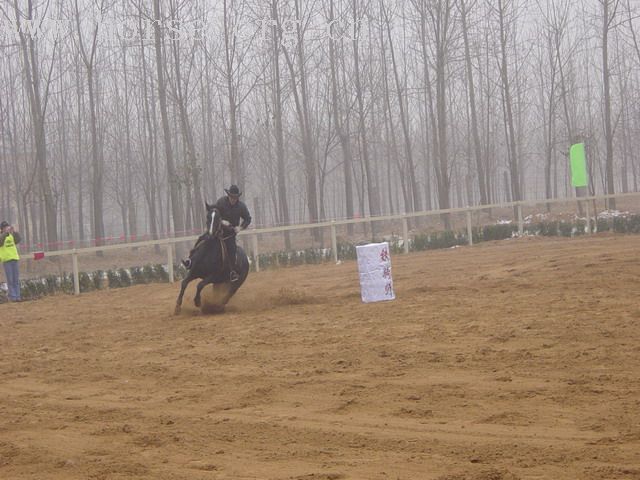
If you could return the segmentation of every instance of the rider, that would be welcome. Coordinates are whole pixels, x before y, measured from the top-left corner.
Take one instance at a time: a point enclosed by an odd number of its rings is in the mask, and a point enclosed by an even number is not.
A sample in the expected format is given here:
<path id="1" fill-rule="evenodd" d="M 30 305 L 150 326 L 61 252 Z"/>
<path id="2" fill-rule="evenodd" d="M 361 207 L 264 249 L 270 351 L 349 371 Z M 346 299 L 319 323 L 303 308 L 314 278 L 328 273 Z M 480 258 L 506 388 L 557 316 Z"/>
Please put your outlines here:
<path id="1" fill-rule="evenodd" d="M 236 270 L 236 235 L 242 230 L 246 229 L 251 222 L 251 217 L 248 209 L 245 203 L 240 200 L 241 193 L 237 185 L 231 185 L 229 189 L 225 189 L 226 196 L 219 198 L 215 205 L 221 216 L 223 223 L 229 225 L 231 232 L 225 239 L 228 257 L 230 260 L 230 278 L 231 282 L 235 282 L 240 278 Z M 199 238 L 190 254 L 188 259 L 183 261 L 186 268 L 191 268 L 191 257 L 201 239 L 207 235 L 205 234 Z"/>

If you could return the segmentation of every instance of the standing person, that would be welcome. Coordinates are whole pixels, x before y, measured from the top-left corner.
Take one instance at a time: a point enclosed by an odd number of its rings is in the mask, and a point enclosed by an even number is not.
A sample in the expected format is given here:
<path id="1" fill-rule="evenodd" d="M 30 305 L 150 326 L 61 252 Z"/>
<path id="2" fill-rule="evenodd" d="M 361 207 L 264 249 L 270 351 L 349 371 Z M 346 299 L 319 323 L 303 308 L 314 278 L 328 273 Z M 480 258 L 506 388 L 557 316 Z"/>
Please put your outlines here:
<path id="1" fill-rule="evenodd" d="M 240 200 L 241 193 L 237 185 L 231 185 L 229 189 L 225 189 L 226 196 L 219 198 L 214 206 L 220 213 L 223 223 L 231 230 L 231 234 L 225 237 L 225 243 L 227 250 L 230 266 L 230 281 L 235 282 L 239 280 L 239 276 L 236 270 L 236 249 L 237 251 L 236 238 L 237 234 L 248 227 L 252 220 L 248 209 L 245 203 Z M 186 268 L 191 268 L 191 257 L 201 240 L 206 237 L 206 232 L 198 240 L 190 253 L 189 258 L 182 261 Z"/>
<path id="2" fill-rule="evenodd" d="M 18 261 L 20 259 L 16 245 L 20 243 L 21 237 L 19 233 L 6 221 L 0 222 L 0 260 L 3 265 L 8 287 L 8 295 L 9 301 L 21 301 Z"/>

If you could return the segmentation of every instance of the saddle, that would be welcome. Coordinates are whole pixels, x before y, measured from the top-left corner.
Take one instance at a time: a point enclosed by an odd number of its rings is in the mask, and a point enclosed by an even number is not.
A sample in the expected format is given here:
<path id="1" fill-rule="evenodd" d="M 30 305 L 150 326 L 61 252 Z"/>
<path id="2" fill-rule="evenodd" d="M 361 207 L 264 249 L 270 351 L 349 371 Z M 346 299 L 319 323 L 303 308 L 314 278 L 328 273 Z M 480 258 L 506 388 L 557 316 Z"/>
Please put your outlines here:
<path id="1" fill-rule="evenodd" d="M 224 238 L 216 238 L 220 242 L 222 253 L 222 257 L 223 265 L 227 265 L 232 272 L 237 264 L 237 249 L 236 252 L 236 258 L 234 258 L 232 263 L 229 257 L 227 247 Z M 191 251 L 189 257 L 189 264 L 186 268 L 190 268 L 191 264 L 191 258 L 196 251 L 202 247 L 205 243 L 206 237 L 198 240 L 198 241 Z"/>

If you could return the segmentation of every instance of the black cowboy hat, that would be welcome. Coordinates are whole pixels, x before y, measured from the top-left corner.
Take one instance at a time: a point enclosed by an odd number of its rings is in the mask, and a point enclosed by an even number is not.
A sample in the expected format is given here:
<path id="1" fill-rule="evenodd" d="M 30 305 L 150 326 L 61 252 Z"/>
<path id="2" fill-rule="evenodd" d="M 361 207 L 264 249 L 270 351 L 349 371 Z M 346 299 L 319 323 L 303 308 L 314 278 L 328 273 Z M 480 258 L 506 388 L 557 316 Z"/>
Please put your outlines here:
<path id="1" fill-rule="evenodd" d="M 229 188 L 224 190 L 227 195 L 236 196 L 238 197 L 242 195 L 237 185 L 231 185 Z"/>
<path id="2" fill-rule="evenodd" d="M 4 228 L 10 225 L 7 221 L 2 221 L 0 224 L 0 228 Z"/>

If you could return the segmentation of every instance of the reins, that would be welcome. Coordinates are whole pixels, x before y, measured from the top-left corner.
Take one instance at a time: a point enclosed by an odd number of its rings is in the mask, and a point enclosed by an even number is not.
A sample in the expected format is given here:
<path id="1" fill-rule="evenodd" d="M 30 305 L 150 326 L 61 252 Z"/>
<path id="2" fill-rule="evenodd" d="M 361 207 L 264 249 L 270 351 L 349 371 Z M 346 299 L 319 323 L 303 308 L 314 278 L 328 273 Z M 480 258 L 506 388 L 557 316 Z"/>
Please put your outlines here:
<path id="1" fill-rule="evenodd" d="M 219 222 L 216 229 L 213 233 L 209 234 L 209 237 L 212 238 L 217 239 L 220 243 L 222 251 L 222 264 L 226 266 L 228 259 L 228 254 L 227 247 L 225 241 L 233 237 L 235 232 L 228 235 L 227 236 L 223 235 L 224 229 L 222 222 Z M 231 269 L 232 267 L 230 264 L 229 266 Z"/>

